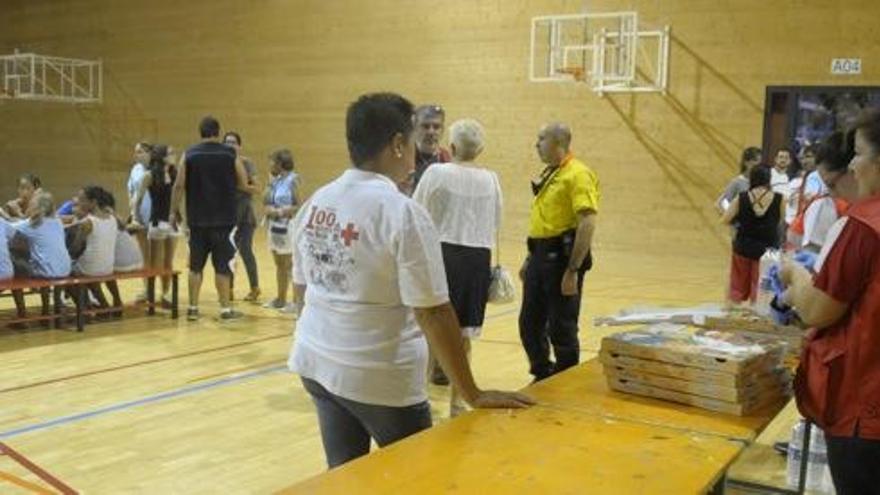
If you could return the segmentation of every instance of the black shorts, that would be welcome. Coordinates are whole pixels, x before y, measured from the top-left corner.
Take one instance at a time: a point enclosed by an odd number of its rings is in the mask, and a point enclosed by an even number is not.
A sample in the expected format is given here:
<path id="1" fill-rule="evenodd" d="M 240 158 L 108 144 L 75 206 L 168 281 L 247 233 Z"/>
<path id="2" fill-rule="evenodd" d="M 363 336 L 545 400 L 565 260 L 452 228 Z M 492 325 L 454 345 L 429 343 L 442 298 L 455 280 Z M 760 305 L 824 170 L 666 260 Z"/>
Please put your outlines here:
<path id="1" fill-rule="evenodd" d="M 207 260 L 209 254 L 216 274 L 231 275 L 233 271 L 232 267 L 237 251 L 232 237 L 233 233 L 233 226 L 226 226 L 222 227 L 191 227 L 189 242 L 190 253 L 189 260 L 189 267 L 191 272 L 202 273 Z"/>
<path id="2" fill-rule="evenodd" d="M 441 247 L 448 285 L 450 302 L 456 311 L 461 328 L 472 327 L 481 327 L 483 323 L 488 296 L 491 273 L 491 251 L 487 249 L 442 243 Z"/>

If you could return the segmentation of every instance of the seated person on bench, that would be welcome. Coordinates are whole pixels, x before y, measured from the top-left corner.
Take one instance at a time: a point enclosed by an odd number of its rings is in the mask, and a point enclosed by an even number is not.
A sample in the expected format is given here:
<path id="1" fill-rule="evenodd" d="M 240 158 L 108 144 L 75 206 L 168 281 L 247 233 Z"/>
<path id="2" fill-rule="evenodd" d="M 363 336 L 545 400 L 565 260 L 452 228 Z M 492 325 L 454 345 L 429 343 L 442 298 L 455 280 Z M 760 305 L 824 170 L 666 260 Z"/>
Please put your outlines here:
<path id="1" fill-rule="evenodd" d="M 112 205 L 112 195 L 99 186 L 87 186 L 80 193 L 77 203 L 79 213 L 81 229 L 86 234 L 85 248 L 81 255 L 76 259 L 73 265 L 73 272 L 78 275 L 93 276 L 104 276 L 112 274 L 114 270 L 114 263 L 115 247 L 118 228 L 116 218 L 109 210 Z"/>
<path id="2" fill-rule="evenodd" d="M 14 252 L 13 259 L 16 278 L 59 278 L 69 276 L 71 268 L 71 261 L 65 246 L 64 230 L 60 221 L 53 216 L 53 202 L 50 194 L 42 192 L 34 196 L 26 213 L 28 218 L 11 225 L 15 232 L 17 240 L 21 240 L 26 249 L 23 253 Z M 13 291 L 20 318 L 25 316 L 23 294 L 21 290 Z M 48 289 L 43 294 L 44 314 L 48 309 Z"/>
<path id="3" fill-rule="evenodd" d="M 144 262 L 142 254 L 135 238 L 127 231 L 125 226 L 121 221 L 117 221 L 118 230 L 115 244 L 114 271 L 118 273 L 122 273 L 140 270 L 144 268 Z"/>
<path id="4" fill-rule="evenodd" d="M 32 174 L 24 174 L 19 178 L 18 189 L 17 188 L 18 195 L 16 199 L 11 200 L 4 205 L 0 212 L 4 218 L 11 220 L 23 219 L 27 217 L 26 212 L 33 198 L 42 192 L 40 179 Z"/>
<path id="5" fill-rule="evenodd" d="M 111 193 L 99 186 L 87 186 L 81 190 L 77 198 L 75 213 L 77 217 L 77 221 L 67 228 L 78 234 L 73 238 L 85 239 L 85 244 L 81 254 L 73 260 L 73 274 L 90 277 L 97 277 L 110 275 L 114 272 L 116 239 L 118 231 L 118 221 L 112 213 L 112 208 L 114 201 Z M 100 288 L 100 283 L 92 283 L 87 286 L 101 308 L 110 306 Z M 114 306 L 121 304 L 114 293 Z M 78 250 L 75 245 L 69 245 L 72 250 Z"/>
<path id="6" fill-rule="evenodd" d="M 72 224 L 76 219 L 75 212 L 74 212 L 76 205 L 76 195 L 71 199 L 69 199 L 63 202 L 58 208 L 55 214 L 57 218 L 61 220 L 64 225 Z"/>
<path id="7" fill-rule="evenodd" d="M 9 279 L 13 277 L 14 272 L 10 254 L 9 245 L 10 242 L 14 236 L 15 232 L 14 228 L 6 221 L 0 218 L 0 281 Z"/>

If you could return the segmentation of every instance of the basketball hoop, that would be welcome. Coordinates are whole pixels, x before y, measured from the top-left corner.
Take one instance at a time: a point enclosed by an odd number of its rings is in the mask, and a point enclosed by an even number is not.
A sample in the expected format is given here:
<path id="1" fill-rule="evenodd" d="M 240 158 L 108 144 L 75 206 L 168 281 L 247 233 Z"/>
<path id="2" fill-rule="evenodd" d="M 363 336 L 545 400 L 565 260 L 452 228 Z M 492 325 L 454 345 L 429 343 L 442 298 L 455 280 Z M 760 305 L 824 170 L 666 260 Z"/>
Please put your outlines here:
<path id="1" fill-rule="evenodd" d="M 637 11 L 618 11 L 614 12 L 590 12 L 578 14 L 561 14 L 532 17 L 530 36 L 529 81 L 537 83 L 588 83 L 591 90 L 601 96 L 606 93 L 623 92 L 665 92 L 668 85 L 670 30 L 669 25 L 656 29 L 648 29 L 640 25 Z"/>
<path id="2" fill-rule="evenodd" d="M 565 75 L 576 81 L 580 82 L 584 82 L 586 79 L 586 70 L 582 67 L 562 67 L 564 68 L 557 69 L 556 73 L 561 75 Z"/>

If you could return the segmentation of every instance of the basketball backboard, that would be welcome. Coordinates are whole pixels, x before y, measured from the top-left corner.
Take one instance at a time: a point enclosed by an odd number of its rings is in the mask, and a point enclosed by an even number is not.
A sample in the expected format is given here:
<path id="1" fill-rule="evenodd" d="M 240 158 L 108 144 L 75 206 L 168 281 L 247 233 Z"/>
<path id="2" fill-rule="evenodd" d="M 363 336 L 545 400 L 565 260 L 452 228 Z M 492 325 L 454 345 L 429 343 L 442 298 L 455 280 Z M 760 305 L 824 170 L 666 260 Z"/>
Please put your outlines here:
<path id="1" fill-rule="evenodd" d="M 670 26 L 655 30 L 642 29 L 639 24 L 638 13 L 633 11 L 551 15 L 533 17 L 530 34 L 530 49 L 529 78 L 531 82 L 585 82 L 600 95 L 607 92 L 665 92 L 668 79 L 669 41 Z"/>

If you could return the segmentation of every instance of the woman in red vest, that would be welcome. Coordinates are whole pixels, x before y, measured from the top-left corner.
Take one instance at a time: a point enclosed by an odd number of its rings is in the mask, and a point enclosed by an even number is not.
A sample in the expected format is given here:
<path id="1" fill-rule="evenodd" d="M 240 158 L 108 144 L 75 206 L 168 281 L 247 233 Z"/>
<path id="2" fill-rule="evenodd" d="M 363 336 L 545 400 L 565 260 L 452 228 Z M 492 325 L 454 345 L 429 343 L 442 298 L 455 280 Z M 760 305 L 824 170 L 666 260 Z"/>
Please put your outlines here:
<path id="1" fill-rule="evenodd" d="M 787 289 L 783 298 L 813 330 L 808 333 L 795 385 L 798 406 L 802 414 L 824 430 L 827 440 L 829 464 L 838 495 L 859 494 L 880 494 L 880 110 L 864 113 L 855 124 L 855 153 L 849 168 L 858 186 L 858 196 L 845 215 L 831 229 L 816 264 L 815 276 L 790 261 L 783 264 L 781 278 Z"/>

